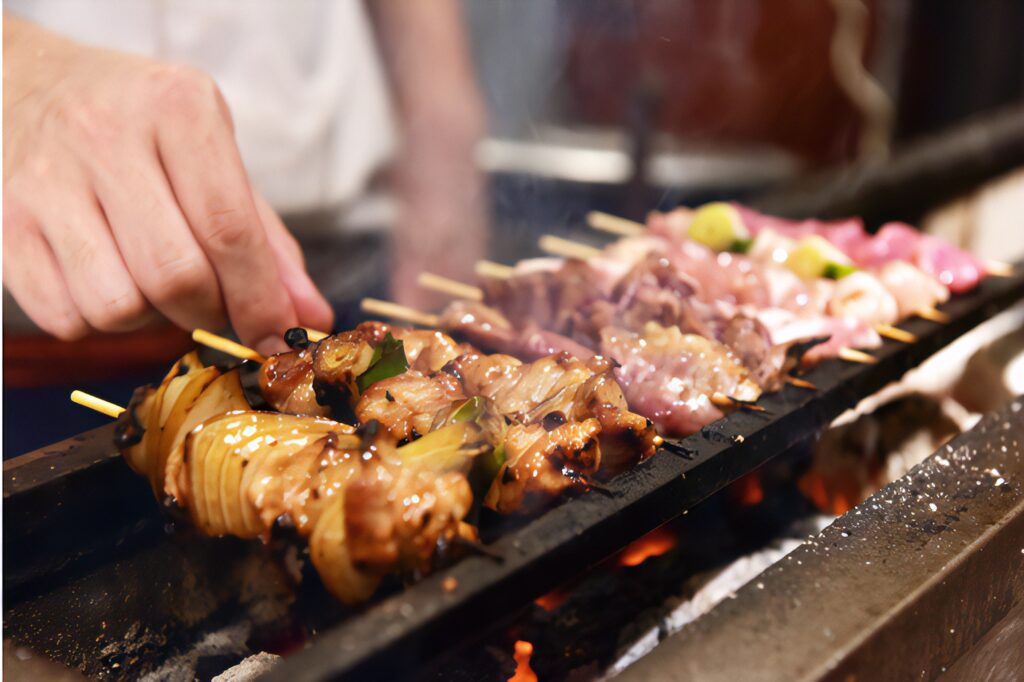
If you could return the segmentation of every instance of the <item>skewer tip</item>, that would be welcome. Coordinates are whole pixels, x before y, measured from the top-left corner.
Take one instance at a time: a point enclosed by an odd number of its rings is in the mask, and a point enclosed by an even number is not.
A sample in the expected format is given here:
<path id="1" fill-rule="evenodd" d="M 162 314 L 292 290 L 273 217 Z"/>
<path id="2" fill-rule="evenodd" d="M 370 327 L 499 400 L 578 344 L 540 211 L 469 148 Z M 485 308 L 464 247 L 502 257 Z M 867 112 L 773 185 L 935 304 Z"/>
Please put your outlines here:
<path id="1" fill-rule="evenodd" d="M 437 327 L 440 322 L 440 316 L 428 313 L 406 306 L 392 302 L 368 297 L 363 299 L 361 303 L 361 310 L 372 315 L 376 315 L 386 318 L 393 319 L 425 327 Z"/>
<path id="2" fill-rule="evenodd" d="M 818 387 L 813 383 L 798 377 L 790 375 L 785 377 L 785 382 L 796 387 L 812 390 L 818 390 Z"/>
<path id="3" fill-rule="evenodd" d="M 476 301 L 483 301 L 483 290 L 478 287 L 428 272 L 421 272 L 417 279 L 418 285 L 425 289 L 449 295 L 458 298 Z"/>
<path id="4" fill-rule="evenodd" d="M 586 216 L 586 221 L 589 227 L 593 229 L 616 235 L 629 237 L 641 235 L 646 232 L 646 226 L 641 223 L 624 218 L 599 211 L 589 211 Z"/>
<path id="5" fill-rule="evenodd" d="M 1001 277 L 1012 277 L 1015 273 L 1015 269 L 1012 264 L 994 260 L 986 260 L 984 263 L 985 270 L 987 275 Z"/>
<path id="6" fill-rule="evenodd" d="M 514 274 L 514 267 L 486 260 L 480 260 L 475 264 L 474 269 L 478 276 L 496 279 L 506 279 L 511 278 Z"/>
<path id="7" fill-rule="evenodd" d="M 125 408 L 100 398 L 79 390 L 74 390 L 70 395 L 70 400 L 75 403 L 101 413 L 115 419 L 119 417 L 125 410 Z"/>
<path id="8" fill-rule="evenodd" d="M 933 307 L 929 307 L 921 310 L 916 313 L 917 316 L 930 321 L 943 324 L 948 324 L 951 320 L 949 315 Z"/>
<path id="9" fill-rule="evenodd" d="M 894 326 L 883 324 L 877 324 L 873 327 L 883 337 L 903 343 L 911 344 L 917 342 L 917 337 L 912 333 Z"/>
<path id="10" fill-rule="evenodd" d="M 598 256 L 603 252 L 599 248 L 553 235 L 542 235 L 538 241 L 538 247 L 545 253 L 558 257 L 585 260 Z"/>
<path id="11" fill-rule="evenodd" d="M 843 360 L 856 363 L 865 364 L 874 364 L 878 362 L 877 358 L 867 353 L 851 348 L 844 347 L 839 350 L 838 357 Z"/>

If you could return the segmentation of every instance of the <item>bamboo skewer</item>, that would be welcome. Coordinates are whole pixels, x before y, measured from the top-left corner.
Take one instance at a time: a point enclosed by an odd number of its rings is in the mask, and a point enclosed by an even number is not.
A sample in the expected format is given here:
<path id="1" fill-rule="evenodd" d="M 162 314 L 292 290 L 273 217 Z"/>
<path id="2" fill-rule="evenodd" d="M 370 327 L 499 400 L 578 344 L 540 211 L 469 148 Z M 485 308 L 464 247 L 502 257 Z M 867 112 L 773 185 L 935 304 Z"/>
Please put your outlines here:
<path id="1" fill-rule="evenodd" d="M 464 288 L 474 290 L 474 296 L 478 291 L 481 297 L 472 300 L 482 300 L 483 291 L 478 288 L 461 282 L 428 273 L 423 273 L 430 276 L 426 278 L 421 276 L 419 283 L 426 288 L 443 293 L 447 293 L 459 297 L 458 291 Z M 863 352 L 848 348 L 840 349 L 839 357 L 844 360 L 863 364 L 877 362 L 874 357 Z M 398 306 L 400 314 L 393 317 L 425 326 L 436 326 L 436 322 L 420 321 L 420 316 L 429 315 L 416 310 Z M 813 390 L 818 390 L 814 384 L 794 377 L 788 377 L 787 381 L 793 385 Z M 894 339 L 910 343 L 917 339 L 909 332 L 896 328 L 890 327 L 900 338 Z M 388 314 L 367 309 L 366 301 L 371 299 L 365 299 L 363 310 L 375 314 Z M 437 320 L 436 315 L 429 319 Z M 394 313 L 396 309 L 388 308 Z M 387 304 L 393 306 L 397 304 Z"/>
<path id="2" fill-rule="evenodd" d="M 361 309 L 367 313 L 427 327 L 437 327 L 440 322 L 440 316 L 420 311 L 413 308 L 388 301 L 372 298 L 364 298 L 361 303 Z"/>
<path id="3" fill-rule="evenodd" d="M 1000 277 L 1012 277 L 1015 273 L 1014 265 L 996 260 L 985 260 L 983 264 L 988 275 Z"/>
<path id="4" fill-rule="evenodd" d="M 418 284 L 422 287 L 429 290 L 450 295 L 456 298 L 467 299 L 477 301 L 483 301 L 483 289 L 452 279 L 426 272 L 422 272 L 418 279 Z"/>
<path id="5" fill-rule="evenodd" d="M 328 333 L 308 328 L 304 328 L 307 333 L 307 337 L 310 341 L 315 342 L 321 341 L 329 335 Z"/>
<path id="6" fill-rule="evenodd" d="M 598 211 L 592 211 L 586 214 L 586 221 L 589 227 L 607 233 L 628 237 L 641 236 L 647 231 L 647 227 L 642 223 L 606 213 Z"/>
<path id="7" fill-rule="evenodd" d="M 763 412 L 767 409 L 752 402 L 740 400 L 721 393 L 715 393 L 710 396 L 710 402 L 716 406 L 722 408 L 732 408 L 747 409 L 753 411 Z"/>
<path id="8" fill-rule="evenodd" d="M 475 271 L 477 275 L 484 277 L 488 277 L 496 279 L 509 279 L 514 273 L 514 268 L 510 266 L 485 260 L 480 260 L 475 265 Z"/>
<path id="9" fill-rule="evenodd" d="M 539 248 L 545 253 L 566 258 L 570 258 L 584 260 L 600 255 L 602 250 L 596 247 L 552 235 L 543 235 L 538 242 Z"/>
<path id="10" fill-rule="evenodd" d="M 784 380 L 788 384 L 801 388 L 818 391 L 818 387 L 814 384 L 801 378 L 791 375 L 787 375 Z"/>
<path id="11" fill-rule="evenodd" d="M 422 272 L 418 277 L 418 284 L 422 287 L 429 290 L 450 295 L 457 298 L 479 301 L 483 301 L 483 292 L 481 288 L 428 272 Z"/>
<path id="12" fill-rule="evenodd" d="M 125 408 L 113 403 L 79 390 L 74 390 L 70 395 L 71 401 L 115 419 L 119 417 L 125 410 Z"/>
<path id="13" fill-rule="evenodd" d="M 937 323 L 946 324 L 951 321 L 949 315 L 933 307 L 929 307 L 918 311 L 914 314 L 918 317 Z"/>
<path id="14" fill-rule="evenodd" d="M 839 349 L 838 357 L 845 361 L 863 364 L 874 364 L 878 362 L 877 358 L 865 352 L 851 348 L 844 347 Z"/>
<path id="15" fill-rule="evenodd" d="M 197 343 L 220 351 L 237 358 L 254 361 L 263 364 L 267 359 L 255 350 L 231 340 L 201 329 L 195 329 L 192 334 L 192 339 Z"/>
<path id="16" fill-rule="evenodd" d="M 873 327 L 878 334 L 886 338 L 896 341 L 909 344 L 917 342 L 917 337 L 912 333 L 907 331 L 890 325 L 881 324 L 877 324 Z"/>

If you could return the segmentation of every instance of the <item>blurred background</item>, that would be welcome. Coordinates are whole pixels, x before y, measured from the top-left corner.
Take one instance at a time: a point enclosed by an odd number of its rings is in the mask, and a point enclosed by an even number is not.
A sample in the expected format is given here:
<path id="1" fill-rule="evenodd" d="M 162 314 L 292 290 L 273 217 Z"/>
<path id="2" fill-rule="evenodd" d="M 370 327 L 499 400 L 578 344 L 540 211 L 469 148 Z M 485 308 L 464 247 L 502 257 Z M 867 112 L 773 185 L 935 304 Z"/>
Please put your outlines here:
<path id="1" fill-rule="evenodd" d="M 475 157 L 486 182 L 491 258 L 505 263 L 536 254 L 536 236 L 551 232 L 597 242 L 583 227 L 582 215 L 593 208 L 641 220 L 648 211 L 727 197 L 788 216 L 860 214 L 872 228 L 889 219 L 908 220 L 989 257 L 1015 261 L 1024 250 L 1024 41 L 1024 4 L 1016 0 L 935 3 L 922 0 L 645 0 L 464 0 L 461 9 L 489 125 Z M 106 419 L 67 402 L 67 391 L 76 386 L 123 403 L 136 385 L 158 379 L 170 361 L 190 346 L 186 333 L 167 328 L 65 344 L 4 325 L 3 454 L 7 459 L 102 424 Z M 342 328 L 357 320 L 360 297 L 388 294 L 381 272 L 387 246 L 356 242 L 356 265 L 345 267 L 318 257 L 316 243 L 306 242 L 314 275 L 325 284 Z M 388 223 L 386 207 L 373 220 Z"/>

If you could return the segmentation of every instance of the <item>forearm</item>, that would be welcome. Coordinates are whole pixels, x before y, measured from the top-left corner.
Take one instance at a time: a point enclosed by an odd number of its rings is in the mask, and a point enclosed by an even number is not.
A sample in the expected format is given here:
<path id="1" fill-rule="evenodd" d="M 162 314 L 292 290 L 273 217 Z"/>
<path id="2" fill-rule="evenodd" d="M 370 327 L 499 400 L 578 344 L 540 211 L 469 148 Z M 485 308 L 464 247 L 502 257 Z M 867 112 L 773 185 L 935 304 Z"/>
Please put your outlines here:
<path id="1" fill-rule="evenodd" d="M 486 126 L 485 110 L 477 87 L 468 45 L 462 23 L 458 2 L 454 0 L 432 0 L 428 2 L 401 0 L 369 0 L 368 5 L 391 86 L 397 116 L 401 131 L 411 144 L 437 138 L 429 133 L 440 133 L 446 139 L 464 144 L 475 143 L 482 135 Z"/>

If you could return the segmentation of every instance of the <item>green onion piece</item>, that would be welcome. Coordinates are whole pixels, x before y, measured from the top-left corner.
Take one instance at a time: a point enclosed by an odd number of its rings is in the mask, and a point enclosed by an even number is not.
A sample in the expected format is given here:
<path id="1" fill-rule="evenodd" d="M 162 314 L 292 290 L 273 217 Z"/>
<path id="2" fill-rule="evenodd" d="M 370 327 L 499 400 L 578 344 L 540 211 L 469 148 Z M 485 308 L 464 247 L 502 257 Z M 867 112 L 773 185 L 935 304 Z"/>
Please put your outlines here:
<path id="1" fill-rule="evenodd" d="M 400 458 L 408 465 L 436 472 L 460 471 L 467 472 L 476 456 L 480 454 L 481 449 L 479 445 L 481 432 L 477 425 L 468 420 L 447 425 L 401 447 L 396 451 Z"/>
<path id="2" fill-rule="evenodd" d="M 483 453 L 476 458 L 468 477 L 474 500 L 482 503 L 493 483 L 507 459 L 504 442 L 491 450 Z"/>
<path id="3" fill-rule="evenodd" d="M 454 411 L 449 420 L 450 423 L 473 421 L 474 422 L 483 414 L 485 403 L 484 399 L 480 396 L 476 396 L 467 400 Z"/>
<path id="4" fill-rule="evenodd" d="M 376 347 L 368 367 L 356 380 L 357 390 L 362 393 L 374 383 L 403 373 L 408 370 L 409 365 L 405 355 L 403 342 L 394 338 L 389 331 L 380 345 Z"/>
<path id="5" fill-rule="evenodd" d="M 744 239 L 736 239 L 727 250 L 732 253 L 744 254 L 749 252 L 754 242 L 754 238 L 748 238 Z"/>
<path id="6" fill-rule="evenodd" d="M 823 275 L 827 278 L 838 280 L 858 270 L 856 267 L 852 265 L 839 263 L 830 261 L 825 266 Z"/>

